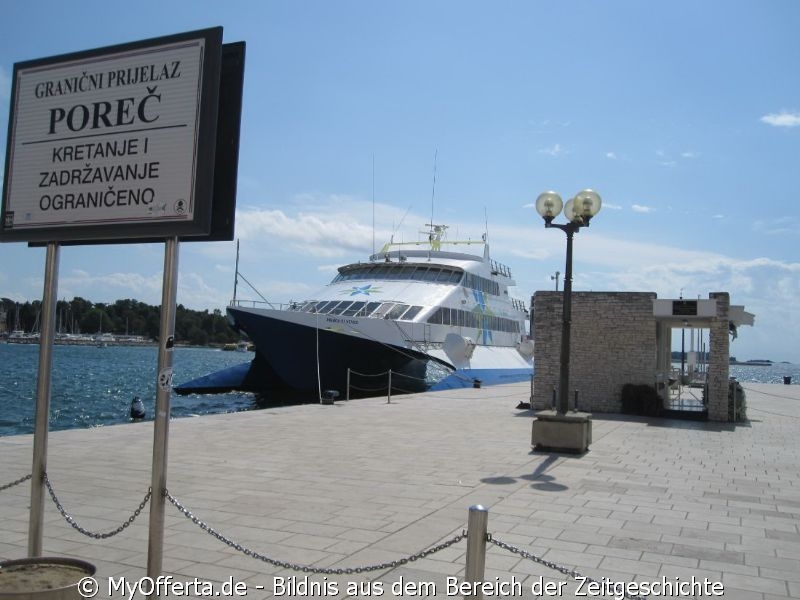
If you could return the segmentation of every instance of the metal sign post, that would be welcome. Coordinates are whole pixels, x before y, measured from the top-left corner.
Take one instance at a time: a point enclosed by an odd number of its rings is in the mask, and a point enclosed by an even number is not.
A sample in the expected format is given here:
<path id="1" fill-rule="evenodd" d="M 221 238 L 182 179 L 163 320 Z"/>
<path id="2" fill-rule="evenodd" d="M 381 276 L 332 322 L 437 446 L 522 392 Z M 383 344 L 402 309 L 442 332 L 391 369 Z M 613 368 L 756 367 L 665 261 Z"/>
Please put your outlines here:
<path id="1" fill-rule="evenodd" d="M 152 490 L 148 552 L 148 574 L 155 579 L 162 571 L 167 454 L 176 310 L 179 240 L 196 241 L 233 240 L 233 234 L 245 48 L 244 42 L 222 45 L 222 26 L 17 63 L 12 80 L 11 105 L 0 211 L 0 242 L 25 241 L 33 245 L 48 245 L 42 318 L 30 506 L 29 553 L 32 558 L 42 554 L 48 423 L 50 410 L 52 353 L 55 333 L 59 249 L 61 245 L 165 241 L 165 249 L 151 482 Z"/>
<path id="2" fill-rule="evenodd" d="M 45 278 L 41 323 L 39 354 L 39 364 L 37 384 L 37 400 L 35 412 L 35 426 L 32 470 L 28 546 L 28 557 L 39 557 L 42 553 L 47 449 L 51 388 L 52 355 L 55 333 L 58 274 L 60 247 L 56 242 L 50 242 L 47 246 Z"/>
<path id="3" fill-rule="evenodd" d="M 166 239 L 163 278 L 158 363 L 151 484 L 152 494 L 150 510 L 147 573 L 149 577 L 156 578 L 162 573 L 165 501 L 168 446 L 168 434 L 170 415 L 170 405 L 173 374 L 173 356 L 178 270 L 178 237 Z"/>

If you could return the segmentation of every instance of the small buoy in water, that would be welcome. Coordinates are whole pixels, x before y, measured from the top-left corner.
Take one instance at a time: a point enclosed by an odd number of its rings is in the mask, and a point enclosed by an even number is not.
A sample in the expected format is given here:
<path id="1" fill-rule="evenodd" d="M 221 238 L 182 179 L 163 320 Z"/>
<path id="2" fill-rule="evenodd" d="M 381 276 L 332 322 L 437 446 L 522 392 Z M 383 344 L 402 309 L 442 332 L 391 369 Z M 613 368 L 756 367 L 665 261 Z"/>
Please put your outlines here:
<path id="1" fill-rule="evenodd" d="M 131 419 L 145 419 L 145 410 L 141 399 L 136 395 L 131 402 L 130 413 Z"/>

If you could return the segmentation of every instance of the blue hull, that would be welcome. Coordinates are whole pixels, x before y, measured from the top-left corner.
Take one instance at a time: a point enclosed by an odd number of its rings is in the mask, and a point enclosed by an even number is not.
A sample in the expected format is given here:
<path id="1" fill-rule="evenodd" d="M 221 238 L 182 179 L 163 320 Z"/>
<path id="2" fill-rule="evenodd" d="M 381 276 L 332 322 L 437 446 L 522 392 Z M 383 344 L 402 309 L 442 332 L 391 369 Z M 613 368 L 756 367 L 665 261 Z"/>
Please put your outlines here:
<path id="1" fill-rule="evenodd" d="M 532 375 L 532 369 L 527 368 L 523 369 L 471 369 L 457 370 L 430 386 L 430 390 L 435 391 L 475 387 L 479 387 L 513 383 L 530 382 Z"/>

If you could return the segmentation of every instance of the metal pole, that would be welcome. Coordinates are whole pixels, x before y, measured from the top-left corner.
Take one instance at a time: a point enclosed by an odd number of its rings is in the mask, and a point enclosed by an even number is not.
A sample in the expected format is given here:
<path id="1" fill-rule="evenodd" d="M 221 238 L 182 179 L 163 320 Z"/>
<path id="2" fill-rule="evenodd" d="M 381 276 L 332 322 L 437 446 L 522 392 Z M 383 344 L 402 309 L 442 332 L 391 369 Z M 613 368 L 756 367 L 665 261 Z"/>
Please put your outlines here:
<path id="1" fill-rule="evenodd" d="M 45 276 L 41 320 L 37 392 L 37 401 L 35 411 L 35 425 L 33 449 L 28 548 L 28 557 L 38 557 L 42 555 L 47 448 L 51 390 L 52 354 L 54 342 L 60 245 L 51 241 L 47 246 Z"/>
<path id="2" fill-rule="evenodd" d="M 392 379 L 392 373 L 391 369 L 389 369 L 388 374 L 388 382 L 387 399 L 387 403 L 391 403 L 391 399 Z"/>
<path id="3" fill-rule="evenodd" d="M 351 371 L 349 367 L 348 366 L 347 373 L 347 385 L 346 396 L 346 400 L 349 401 L 350 397 L 350 379 Z"/>
<path id="4" fill-rule="evenodd" d="M 147 569 L 148 577 L 157 578 L 162 572 L 164 525 L 168 438 L 171 393 L 178 270 L 178 237 L 166 239 L 163 277 L 161 315 L 159 340 L 158 371 L 156 386 L 156 413 L 154 423 L 154 434 L 151 484 L 152 494 L 150 510 Z"/>
<path id="5" fill-rule="evenodd" d="M 474 505 L 469 508 L 467 539 L 467 546 L 465 576 L 465 581 L 471 583 L 484 581 L 488 517 L 488 510 L 481 505 Z M 465 595 L 465 598 L 479 600 L 484 597 L 479 587 L 475 586 L 475 595 Z"/>
<path id="6" fill-rule="evenodd" d="M 235 277 L 233 295 L 232 306 L 237 306 L 237 293 L 238 281 L 239 253 L 239 241 L 237 238 L 236 243 L 236 249 L 235 272 Z"/>
<path id="7" fill-rule="evenodd" d="M 529 401 L 531 406 L 531 408 L 533 408 L 534 396 L 534 378 L 533 374 L 531 374 L 530 379 L 530 397 Z"/>
<path id="8" fill-rule="evenodd" d="M 563 228 L 567 236 L 566 267 L 564 277 L 562 333 L 560 360 L 560 366 L 559 389 L 557 409 L 557 414 L 567 414 L 569 402 L 570 349 L 572 287 L 572 258 L 573 238 L 575 230 L 571 223 Z"/>

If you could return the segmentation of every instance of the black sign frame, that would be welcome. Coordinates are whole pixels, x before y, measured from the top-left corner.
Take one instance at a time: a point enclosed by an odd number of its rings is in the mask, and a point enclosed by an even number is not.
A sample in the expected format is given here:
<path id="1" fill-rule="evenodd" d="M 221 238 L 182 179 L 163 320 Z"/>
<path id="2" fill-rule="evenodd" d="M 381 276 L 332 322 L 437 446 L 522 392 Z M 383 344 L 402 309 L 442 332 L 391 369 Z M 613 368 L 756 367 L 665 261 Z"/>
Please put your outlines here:
<path id="1" fill-rule="evenodd" d="M 0 242 L 26 241 L 43 243 L 52 242 L 133 242 L 179 236 L 183 239 L 192 239 L 196 236 L 209 238 L 212 228 L 212 204 L 213 200 L 222 51 L 222 26 L 200 30 L 18 63 L 14 65 L 2 204 L 0 208 Z M 203 39 L 204 47 L 201 63 L 200 99 L 192 184 L 193 215 L 191 219 L 168 221 L 150 221 L 107 223 L 101 225 L 64 223 L 56 226 L 14 227 L 13 211 L 8 211 L 8 201 L 15 165 L 12 156 L 18 94 L 18 71 L 25 69 L 40 68 L 125 53 L 193 41 Z"/>

